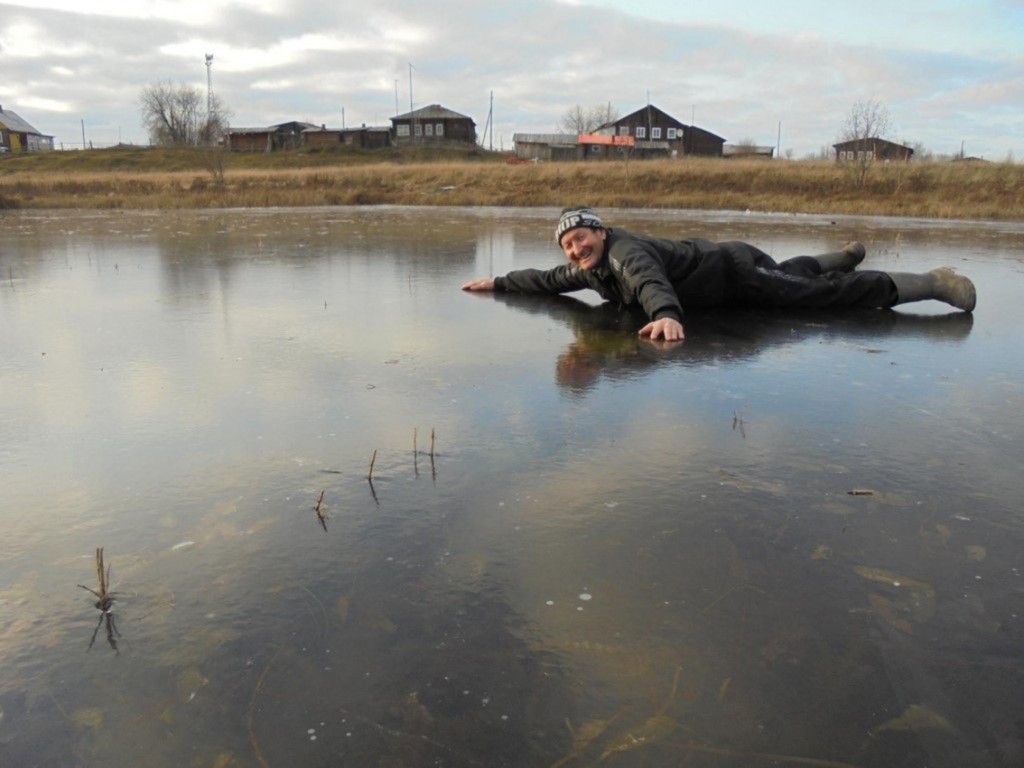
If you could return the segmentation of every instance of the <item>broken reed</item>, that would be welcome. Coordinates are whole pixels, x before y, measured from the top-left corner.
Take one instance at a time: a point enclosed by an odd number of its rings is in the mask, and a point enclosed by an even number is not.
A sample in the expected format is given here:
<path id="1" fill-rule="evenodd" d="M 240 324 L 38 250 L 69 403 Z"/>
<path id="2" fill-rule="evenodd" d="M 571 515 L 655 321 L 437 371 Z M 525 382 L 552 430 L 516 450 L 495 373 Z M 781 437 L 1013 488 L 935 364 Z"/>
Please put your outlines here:
<path id="1" fill-rule="evenodd" d="M 372 483 L 372 478 L 373 470 L 377 454 L 377 449 L 374 449 L 372 455 L 369 467 L 369 471 L 366 479 Z"/>
<path id="2" fill-rule="evenodd" d="M 113 595 L 109 590 L 109 586 L 110 566 L 104 567 L 104 551 L 102 547 L 95 550 L 95 563 L 98 587 L 98 591 L 80 584 L 76 585 L 88 591 L 97 597 L 96 607 L 103 612 L 109 612 L 114 601 Z"/>

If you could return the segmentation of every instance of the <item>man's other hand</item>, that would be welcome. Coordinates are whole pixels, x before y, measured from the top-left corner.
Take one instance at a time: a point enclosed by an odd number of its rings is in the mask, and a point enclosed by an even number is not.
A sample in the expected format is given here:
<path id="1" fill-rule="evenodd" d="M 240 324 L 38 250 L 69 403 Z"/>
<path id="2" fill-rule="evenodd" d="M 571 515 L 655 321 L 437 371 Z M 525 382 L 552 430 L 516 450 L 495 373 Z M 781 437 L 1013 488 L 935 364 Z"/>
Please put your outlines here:
<path id="1" fill-rule="evenodd" d="M 664 317 L 649 323 L 639 330 L 640 337 L 649 337 L 652 341 L 661 338 L 667 341 L 681 341 L 685 338 L 683 325 L 674 318 L 668 317 Z"/>

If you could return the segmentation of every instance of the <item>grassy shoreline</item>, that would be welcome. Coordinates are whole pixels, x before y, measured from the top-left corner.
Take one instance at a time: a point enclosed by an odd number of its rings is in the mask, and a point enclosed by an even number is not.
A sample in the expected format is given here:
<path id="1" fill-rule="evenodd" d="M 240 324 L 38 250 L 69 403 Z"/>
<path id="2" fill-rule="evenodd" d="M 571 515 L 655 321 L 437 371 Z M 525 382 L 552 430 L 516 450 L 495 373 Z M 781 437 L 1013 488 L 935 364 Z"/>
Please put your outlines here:
<path id="1" fill-rule="evenodd" d="M 38 154 L 0 160 L 0 209 L 176 209 L 350 205 L 561 206 L 582 201 L 598 207 L 766 211 L 816 214 L 905 216 L 944 219 L 1024 220 L 1024 165 L 1009 163 L 935 162 L 881 164 L 871 169 L 859 187 L 850 173 L 834 162 L 691 158 L 664 160 L 508 165 L 505 155 L 477 150 L 466 152 L 354 151 L 349 149 L 248 154 L 231 154 L 208 150 L 138 148 Z"/>

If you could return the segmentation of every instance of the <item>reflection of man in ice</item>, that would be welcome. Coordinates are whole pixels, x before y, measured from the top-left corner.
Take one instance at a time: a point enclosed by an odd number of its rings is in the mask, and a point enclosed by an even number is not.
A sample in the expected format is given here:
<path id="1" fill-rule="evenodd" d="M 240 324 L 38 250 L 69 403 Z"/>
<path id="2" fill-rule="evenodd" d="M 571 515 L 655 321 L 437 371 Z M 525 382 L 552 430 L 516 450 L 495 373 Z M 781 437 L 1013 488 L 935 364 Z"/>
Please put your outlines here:
<path id="1" fill-rule="evenodd" d="M 579 394 L 589 389 L 601 379 L 620 380 L 635 377 L 666 365 L 717 366 L 748 360 L 778 346 L 800 344 L 807 341 L 850 347 L 869 353 L 880 353 L 889 342 L 899 339 L 931 340 L 949 343 L 966 339 L 973 325 L 973 315 L 963 312 L 929 315 L 887 311 L 859 310 L 837 313 L 827 310 L 802 310 L 796 313 L 757 309 L 695 310 L 690 315 L 691 333 L 684 350 L 670 345 L 645 343 L 632 332 L 645 316 L 639 307 L 623 309 L 610 303 L 594 306 L 572 297 L 498 293 L 494 298 L 516 311 L 547 316 L 566 324 L 574 336 L 559 355 L 555 365 L 555 379 L 559 387 Z"/>
<path id="2" fill-rule="evenodd" d="M 779 263 L 754 246 L 740 242 L 715 243 L 701 239 L 673 241 L 606 227 L 600 217 L 588 207 L 565 208 L 556 227 L 555 238 L 570 262 L 548 270 L 522 269 L 500 277 L 474 280 L 463 285 L 463 290 L 561 294 L 590 287 L 608 301 L 641 306 L 650 321 L 640 329 L 640 336 L 675 341 L 684 339 L 683 307 L 738 306 L 784 308 L 883 308 L 933 298 L 970 313 L 977 301 L 973 283 L 945 267 L 922 274 L 855 271 L 866 253 L 860 243 L 851 243 L 838 252 L 793 258 Z"/>

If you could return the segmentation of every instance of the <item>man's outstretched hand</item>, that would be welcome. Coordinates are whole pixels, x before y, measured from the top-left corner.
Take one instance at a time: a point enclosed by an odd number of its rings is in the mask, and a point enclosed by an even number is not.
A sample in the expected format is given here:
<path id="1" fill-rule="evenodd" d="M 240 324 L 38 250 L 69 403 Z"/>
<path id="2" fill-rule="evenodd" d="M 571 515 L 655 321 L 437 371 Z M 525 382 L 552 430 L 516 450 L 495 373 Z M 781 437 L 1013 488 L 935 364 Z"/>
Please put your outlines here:
<path id="1" fill-rule="evenodd" d="M 495 286 L 493 278 L 489 278 L 487 279 L 479 279 L 468 282 L 461 286 L 462 290 L 471 291 L 495 291 Z"/>
<path id="2" fill-rule="evenodd" d="M 640 337 L 649 337 L 652 341 L 662 338 L 666 341 L 681 341 L 685 338 L 683 325 L 674 318 L 669 317 L 665 317 L 649 323 L 639 330 Z"/>

